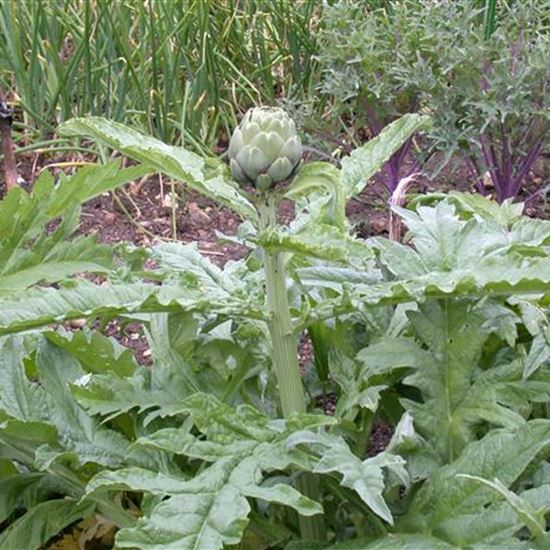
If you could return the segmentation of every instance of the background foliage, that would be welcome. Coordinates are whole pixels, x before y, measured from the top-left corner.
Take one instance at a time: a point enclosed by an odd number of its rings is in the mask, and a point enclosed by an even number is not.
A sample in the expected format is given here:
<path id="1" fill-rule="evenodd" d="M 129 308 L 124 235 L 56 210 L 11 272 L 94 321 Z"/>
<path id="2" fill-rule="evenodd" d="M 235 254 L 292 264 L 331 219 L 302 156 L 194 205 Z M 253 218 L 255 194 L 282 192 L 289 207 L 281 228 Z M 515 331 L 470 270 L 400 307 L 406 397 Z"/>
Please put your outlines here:
<path id="1" fill-rule="evenodd" d="M 220 131 L 228 134 L 236 122 L 236 114 L 255 104 L 273 104 L 281 97 L 293 98 L 313 90 L 315 40 L 313 30 L 316 23 L 317 3 L 311 0 L 289 1 L 188 0 L 169 2 L 155 0 L 114 2 L 88 0 L 45 2 L 21 2 L 6 0 L 1 3 L 0 19 L 1 42 L 0 82 L 5 91 L 13 86 L 26 115 L 24 122 L 45 136 L 60 122 L 79 115 L 103 115 L 115 120 L 134 124 L 167 141 L 205 144 L 209 149 L 216 143 Z"/>

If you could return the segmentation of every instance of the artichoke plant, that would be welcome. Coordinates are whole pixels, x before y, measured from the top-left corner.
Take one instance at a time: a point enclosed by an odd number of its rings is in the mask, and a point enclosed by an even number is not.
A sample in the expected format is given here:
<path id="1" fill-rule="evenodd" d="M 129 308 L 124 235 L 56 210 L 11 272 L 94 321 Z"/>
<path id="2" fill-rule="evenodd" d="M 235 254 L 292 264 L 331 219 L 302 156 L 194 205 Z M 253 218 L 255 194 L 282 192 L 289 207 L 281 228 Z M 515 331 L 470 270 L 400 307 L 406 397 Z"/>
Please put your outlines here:
<path id="1" fill-rule="evenodd" d="M 301 159 L 302 153 L 301 141 L 297 133 L 295 123 L 283 109 L 271 107 L 257 107 L 249 110 L 245 115 L 239 126 L 235 130 L 231 138 L 228 151 L 231 173 L 236 180 L 245 183 L 251 183 L 261 190 L 267 190 L 276 183 L 286 180 L 294 173 Z"/>

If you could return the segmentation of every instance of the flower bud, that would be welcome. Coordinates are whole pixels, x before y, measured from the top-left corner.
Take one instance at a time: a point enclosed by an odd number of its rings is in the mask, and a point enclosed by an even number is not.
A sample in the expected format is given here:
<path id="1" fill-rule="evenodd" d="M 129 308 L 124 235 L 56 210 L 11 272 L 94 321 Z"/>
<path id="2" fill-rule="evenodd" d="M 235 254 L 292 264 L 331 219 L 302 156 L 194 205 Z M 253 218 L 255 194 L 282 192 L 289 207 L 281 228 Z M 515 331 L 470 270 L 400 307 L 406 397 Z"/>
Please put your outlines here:
<path id="1" fill-rule="evenodd" d="M 231 172 L 234 178 L 243 183 L 251 183 L 261 190 L 267 190 L 276 183 L 286 180 L 294 173 L 301 160 L 302 152 L 301 142 L 296 130 L 295 123 L 283 109 L 271 107 L 257 107 L 249 110 L 245 115 L 239 126 L 235 130 L 230 140 L 228 152 Z"/>

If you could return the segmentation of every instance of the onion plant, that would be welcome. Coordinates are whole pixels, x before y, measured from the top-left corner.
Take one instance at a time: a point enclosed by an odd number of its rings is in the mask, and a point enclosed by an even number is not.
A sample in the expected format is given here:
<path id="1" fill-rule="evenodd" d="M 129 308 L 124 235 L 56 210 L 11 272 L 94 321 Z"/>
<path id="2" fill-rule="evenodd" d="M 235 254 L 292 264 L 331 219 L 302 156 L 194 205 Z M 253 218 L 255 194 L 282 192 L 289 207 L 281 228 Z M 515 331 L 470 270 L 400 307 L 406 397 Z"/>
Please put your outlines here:
<path id="1" fill-rule="evenodd" d="M 211 150 L 223 133 L 229 135 L 240 109 L 263 102 L 273 103 L 281 93 L 288 97 L 300 96 L 308 88 L 313 73 L 315 40 L 309 31 L 313 24 L 317 3 L 312 0 L 293 2 L 285 0 L 238 2 L 234 1 L 186 0 L 181 2 L 149 1 L 104 2 L 56 0 L 52 2 L 13 2 L 9 0 L 0 4 L 0 85 L 12 93 L 25 114 L 25 121 L 43 137 L 51 133 L 58 123 L 75 116 L 100 115 L 137 126 L 169 142 L 179 142 L 198 150 Z"/>

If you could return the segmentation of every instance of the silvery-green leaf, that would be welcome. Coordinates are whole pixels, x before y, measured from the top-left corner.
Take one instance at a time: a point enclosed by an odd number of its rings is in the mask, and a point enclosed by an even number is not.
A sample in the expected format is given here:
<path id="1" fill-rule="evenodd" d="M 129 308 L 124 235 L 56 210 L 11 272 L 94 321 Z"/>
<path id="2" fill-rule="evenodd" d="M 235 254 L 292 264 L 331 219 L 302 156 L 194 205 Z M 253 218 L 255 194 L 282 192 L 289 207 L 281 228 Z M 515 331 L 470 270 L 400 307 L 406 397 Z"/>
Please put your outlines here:
<path id="1" fill-rule="evenodd" d="M 455 516 L 442 524 L 439 529 L 440 533 L 448 540 L 452 541 L 461 547 L 468 546 L 479 548 L 490 546 L 508 547 L 510 539 L 523 527 L 522 522 L 508 502 L 499 500 L 481 510 L 472 513 Z M 550 485 L 545 485 L 524 491 L 520 495 L 521 499 L 536 510 L 548 511 L 550 506 Z"/>
<path id="2" fill-rule="evenodd" d="M 545 535 L 546 527 L 546 522 L 544 514 L 544 508 L 536 510 L 529 501 L 511 491 L 497 478 L 491 481 L 477 476 L 473 476 L 465 474 L 458 474 L 457 477 L 460 477 L 484 484 L 497 492 L 504 497 L 522 524 L 527 527 L 535 539 Z"/>
<path id="3" fill-rule="evenodd" d="M 352 489 L 358 493 L 361 498 L 376 514 L 389 523 L 393 524 L 392 514 L 382 495 L 385 487 L 383 471 L 385 467 L 398 469 L 402 475 L 406 475 L 403 469 L 403 459 L 397 456 L 383 453 L 363 461 L 352 453 L 345 441 L 341 438 L 320 433 L 304 432 L 298 432 L 289 437 L 288 443 L 289 447 L 304 446 L 319 454 L 319 460 L 316 465 L 314 471 L 318 473 L 337 472 L 343 476 L 341 484 Z"/>
<path id="4" fill-rule="evenodd" d="M 33 508 L 14 522 L 0 534 L 0 550 L 9 550 L 39 548 L 55 535 L 62 531 L 65 527 L 82 518 L 87 517 L 93 513 L 94 505 L 88 502 L 79 503 L 75 500 L 65 499 L 56 499 L 41 503 Z"/>
<path id="5" fill-rule="evenodd" d="M 251 203 L 227 180 L 222 176 L 207 178 L 207 167 L 204 159 L 200 156 L 184 149 L 166 144 L 156 139 L 138 132 L 121 124 L 98 117 L 88 117 L 73 119 L 61 125 L 59 129 L 61 134 L 69 136 L 84 136 L 89 137 L 128 156 L 157 171 L 184 182 L 188 185 L 206 196 L 213 198 L 236 212 L 245 218 L 253 220 L 257 219 L 257 212 Z"/>
<path id="6" fill-rule="evenodd" d="M 525 360 L 524 373 L 524 378 L 527 379 L 539 368 L 544 364 L 550 361 L 550 327 L 542 330 L 533 338 L 529 352 Z"/>
<path id="7" fill-rule="evenodd" d="M 418 521 L 433 530 L 453 518 L 464 514 L 477 513 L 486 505 L 496 501 L 499 497 L 490 489 L 482 485 L 472 483 L 465 479 L 457 479 L 456 474 L 466 474 L 491 479 L 497 476 L 506 487 L 510 487 L 533 461 L 543 452 L 550 450 L 550 421 L 545 419 L 530 420 L 518 429 L 502 429 L 492 430 L 480 440 L 469 444 L 456 461 L 435 471 L 423 485 L 415 496 L 407 514 L 406 524 L 417 525 Z"/>
<path id="8" fill-rule="evenodd" d="M 82 236 L 69 240 L 78 227 L 81 203 L 143 175 L 151 170 L 139 166 L 121 170 L 118 161 L 102 166 L 88 166 L 79 170 L 72 176 L 61 176 L 57 186 L 49 172 L 43 172 L 35 183 L 31 194 L 18 187 L 0 202 L 0 296 L 8 296 L 40 282 L 56 282 L 82 272 L 106 273 L 113 268 L 113 253 L 109 248 L 96 242 L 94 238 Z M 47 230 L 47 224 L 55 219 L 60 220 L 54 230 Z"/>
<path id="9" fill-rule="evenodd" d="M 403 144 L 412 134 L 426 127 L 430 122 L 430 117 L 416 114 L 406 114 L 390 124 L 377 136 L 361 147 L 353 151 L 350 156 L 342 160 L 342 175 L 346 192 L 346 198 L 350 198 L 360 193 L 368 181 Z"/>
<path id="10" fill-rule="evenodd" d="M 45 478 L 45 473 L 26 473 L 24 474 L 16 474 L 4 479 L 0 480 L 0 522 L 5 522 L 14 512 L 28 493 L 36 488 Z"/>

